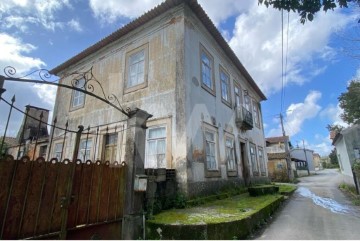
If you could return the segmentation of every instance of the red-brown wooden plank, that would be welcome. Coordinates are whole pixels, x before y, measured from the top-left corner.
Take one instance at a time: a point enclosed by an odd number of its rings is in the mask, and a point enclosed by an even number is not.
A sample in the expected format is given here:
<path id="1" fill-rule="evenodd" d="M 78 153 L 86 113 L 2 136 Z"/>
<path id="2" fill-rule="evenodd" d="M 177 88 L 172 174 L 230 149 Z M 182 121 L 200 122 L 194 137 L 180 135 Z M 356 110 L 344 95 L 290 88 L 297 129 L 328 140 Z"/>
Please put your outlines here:
<path id="1" fill-rule="evenodd" d="M 87 220 L 88 205 L 89 206 L 90 205 L 89 201 L 91 184 L 92 166 L 94 164 L 84 164 L 83 167 L 82 179 L 81 184 L 81 193 L 79 193 L 78 203 L 77 214 L 77 220 L 76 225 L 86 224 Z"/>

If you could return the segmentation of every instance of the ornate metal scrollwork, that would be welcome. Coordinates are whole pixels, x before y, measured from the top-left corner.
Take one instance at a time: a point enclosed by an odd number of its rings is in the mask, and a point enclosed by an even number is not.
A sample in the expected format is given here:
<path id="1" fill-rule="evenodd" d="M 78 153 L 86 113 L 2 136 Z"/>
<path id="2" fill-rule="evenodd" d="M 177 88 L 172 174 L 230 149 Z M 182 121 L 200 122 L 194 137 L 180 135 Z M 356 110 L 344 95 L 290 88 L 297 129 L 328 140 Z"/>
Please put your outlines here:
<path id="1" fill-rule="evenodd" d="M 71 85 L 67 85 L 59 82 L 60 79 L 56 76 L 51 74 L 47 69 L 41 69 L 35 70 L 30 73 L 20 77 L 16 77 L 17 72 L 15 68 L 11 66 L 4 67 L 4 72 L 5 76 L 2 76 L 4 80 L 16 81 L 20 81 L 33 83 L 40 84 L 48 84 L 67 88 L 76 90 L 92 96 L 99 99 L 117 109 L 127 116 L 129 116 L 129 112 L 122 107 L 119 100 L 115 94 L 106 94 L 102 85 L 96 78 L 93 73 L 93 67 L 86 71 L 82 72 L 73 72 L 62 77 L 63 78 L 67 78 L 72 77 Z M 94 94 L 96 85 L 99 88 L 101 96 Z M 34 75 L 39 77 L 38 81 L 37 79 L 29 79 L 27 78 Z M 83 84 L 79 81 L 84 80 Z"/>

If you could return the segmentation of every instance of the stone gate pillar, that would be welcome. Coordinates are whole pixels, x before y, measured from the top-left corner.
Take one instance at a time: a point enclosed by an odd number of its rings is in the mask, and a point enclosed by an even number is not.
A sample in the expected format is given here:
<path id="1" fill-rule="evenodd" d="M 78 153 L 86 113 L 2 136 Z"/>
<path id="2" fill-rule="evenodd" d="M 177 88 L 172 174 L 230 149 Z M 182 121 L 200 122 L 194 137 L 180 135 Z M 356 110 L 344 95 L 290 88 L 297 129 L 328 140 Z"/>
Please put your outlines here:
<path id="1" fill-rule="evenodd" d="M 131 240 L 142 238 L 142 229 L 145 192 L 134 192 L 134 182 L 136 175 L 145 175 L 144 167 L 146 132 L 146 120 L 153 116 L 141 109 L 137 109 L 130 112 L 130 116 L 127 122 L 126 139 L 125 153 L 124 160 L 127 164 L 126 185 L 125 193 L 124 214 L 122 226 L 122 239 Z"/>

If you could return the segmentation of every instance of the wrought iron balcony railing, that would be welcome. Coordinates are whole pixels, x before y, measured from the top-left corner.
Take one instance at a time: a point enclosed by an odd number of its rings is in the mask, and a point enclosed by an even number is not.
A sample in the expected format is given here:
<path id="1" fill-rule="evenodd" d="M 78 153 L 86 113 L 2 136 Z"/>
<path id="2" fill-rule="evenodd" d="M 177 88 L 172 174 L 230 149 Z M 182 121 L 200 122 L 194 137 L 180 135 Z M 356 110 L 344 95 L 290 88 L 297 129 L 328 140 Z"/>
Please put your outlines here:
<path id="1" fill-rule="evenodd" d="M 235 121 L 238 128 L 245 130 L 251 130 L 253 127 L 253 118 L 252 113 L 242 106 L 240 106 L 235 109 L 236 115 L 236 117 Z"/>

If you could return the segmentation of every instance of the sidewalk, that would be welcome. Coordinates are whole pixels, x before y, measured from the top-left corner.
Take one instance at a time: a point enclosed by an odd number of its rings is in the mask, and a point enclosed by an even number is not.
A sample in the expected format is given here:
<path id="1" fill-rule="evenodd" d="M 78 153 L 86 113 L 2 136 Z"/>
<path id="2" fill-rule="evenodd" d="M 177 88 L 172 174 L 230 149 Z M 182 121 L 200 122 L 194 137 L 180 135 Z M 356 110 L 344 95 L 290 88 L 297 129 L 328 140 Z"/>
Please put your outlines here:
<path id="1" fill-rule="evenodd" d="M 244 239 L 255 229 L 269 217 L 279 206 L 284 200 L 284 195 L 278 194 L 268 195 L 255 197 L 251 197 L 247 193 L 221 200 L 217 200 L 200 206 L 182 209 L 177 209 L 167 210 L 155 215 L 153 220 L 146 221 L 146 239 L 229 239 Z M 285 188 L 286 193 L 292 194 L 293 189 Z"/>

